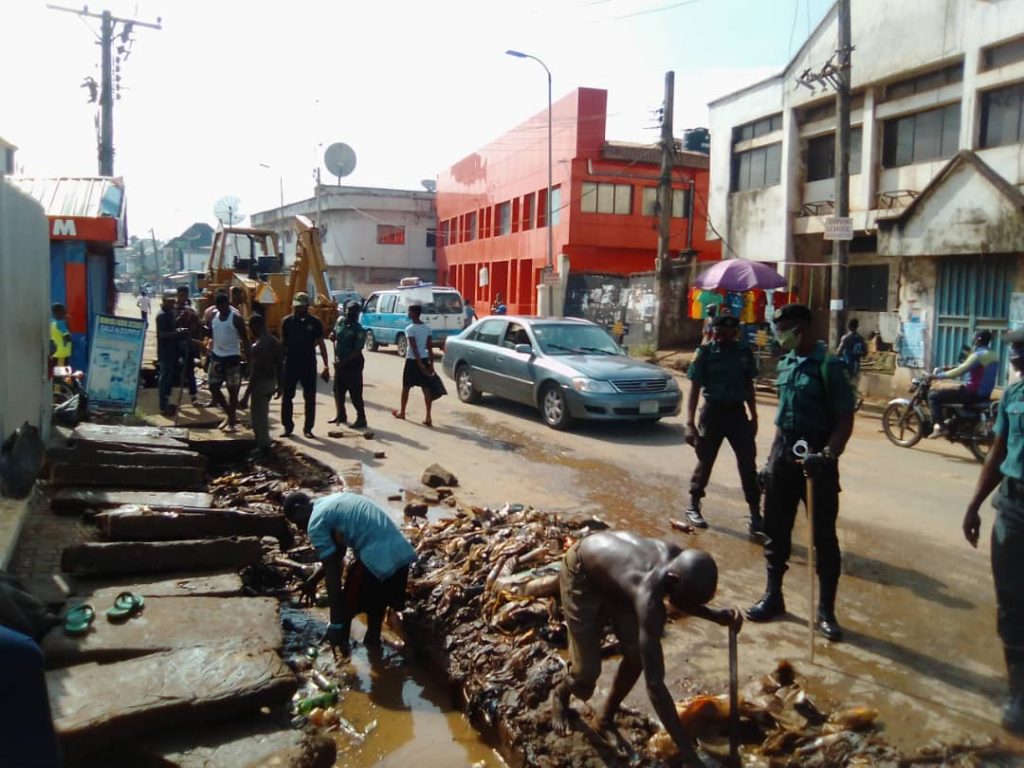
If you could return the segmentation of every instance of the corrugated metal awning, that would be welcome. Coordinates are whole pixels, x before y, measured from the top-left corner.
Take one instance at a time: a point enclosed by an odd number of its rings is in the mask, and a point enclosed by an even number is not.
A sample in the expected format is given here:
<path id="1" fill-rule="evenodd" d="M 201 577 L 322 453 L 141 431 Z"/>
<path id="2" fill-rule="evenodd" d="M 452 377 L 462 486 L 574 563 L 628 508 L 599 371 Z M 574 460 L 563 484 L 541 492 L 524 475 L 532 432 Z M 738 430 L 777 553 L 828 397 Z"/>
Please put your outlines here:
<path id="1" fill-rule="evenodd" d="M 123 178 L 117 177 L 65 177 L 45 178 L 10 176 L 7 180 L 42 205 L 48 217 L 52 219 L 71 218 L 114 219 L 117 223 L 117 245 L 126 242 L 126 204 Z"/>

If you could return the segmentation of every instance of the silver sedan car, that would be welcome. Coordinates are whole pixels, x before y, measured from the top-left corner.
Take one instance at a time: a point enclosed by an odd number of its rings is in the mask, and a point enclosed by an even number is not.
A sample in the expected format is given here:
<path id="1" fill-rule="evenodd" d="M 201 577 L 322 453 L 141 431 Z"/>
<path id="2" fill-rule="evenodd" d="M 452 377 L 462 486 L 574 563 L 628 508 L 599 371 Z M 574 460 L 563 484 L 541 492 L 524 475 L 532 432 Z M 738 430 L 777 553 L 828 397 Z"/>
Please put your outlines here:
<path id="1" fill-rule="evenodd" d="M 675 378 L 660 367 L 630 358 L 601 327 L 582 319 L 517 316 L 492 316 L 484 319 L 447 341 L 443 361 L 444 372 L 454 380 L 460 401 L 476 403 L 484 392 L 537 407 L 548 426 L 557 429 L 567 429 L 574 419 L 655 421 L 661 417 L 677 415 L 680 411 L 681 393 Z"/>

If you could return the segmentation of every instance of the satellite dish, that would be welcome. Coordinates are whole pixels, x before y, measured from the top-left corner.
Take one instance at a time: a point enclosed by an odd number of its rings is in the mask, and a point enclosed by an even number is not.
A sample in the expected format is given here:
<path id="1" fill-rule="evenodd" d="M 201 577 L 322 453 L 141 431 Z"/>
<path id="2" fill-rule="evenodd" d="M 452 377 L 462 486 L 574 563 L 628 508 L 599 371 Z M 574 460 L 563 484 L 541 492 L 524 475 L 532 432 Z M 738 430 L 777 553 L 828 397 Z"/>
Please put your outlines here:
<path id="1" fill-rule="evenodd" d="M 340 178 L 349 175 L 356 168 L 356 156 L 354 151 L 349 145 L 342 143 L 333 143 L 326 150 L 324 156 L 324 164 L 330 173 L 337 178 L 340 185 Z"/>
<path id="2" fill-rule="evenodd" d="M 422 187 L 427 191 L 432 193 L 436 192 L 437 185 L 435 180 L 429 179 L 425 179 L 420 182 Z"/>
<path id="3" fill-rule="evenodd" d="M 230 227 L 242 222 L 245 216 L 241 209 L 241 200 L 236 196 L 227 195 L 220 198 L 215 204 L 213 210 L 214 215 L 219 223 L 223 226 Z"/>

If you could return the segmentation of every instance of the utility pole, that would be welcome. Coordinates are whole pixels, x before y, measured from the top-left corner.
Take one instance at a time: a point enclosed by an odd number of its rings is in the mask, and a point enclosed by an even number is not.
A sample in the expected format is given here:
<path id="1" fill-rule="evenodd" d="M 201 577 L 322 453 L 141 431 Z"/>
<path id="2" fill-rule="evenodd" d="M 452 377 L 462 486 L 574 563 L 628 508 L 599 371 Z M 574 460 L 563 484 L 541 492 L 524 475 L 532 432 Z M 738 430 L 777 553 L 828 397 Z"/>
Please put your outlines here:
<path id="1" fill-rule="evenodd" d="M 98 145 L 99 176 L 114 176 L 113 115 L 113 104 L 115 96 L 115 87 L 119 89 L 120 73 L 120 63 L 130 55 L 132 30 L 136 27 L 144 27 L 161 30 L 161 20 L 158 16 L 156 24 L 113 16 L 109 10 L 98 13 L 90 12 L 87 6 L 77 9 L 49 4 L 48 8 L 85 17 L 100 19 L 101 25 L 99 44 L 101 48 L 101 81 L 99 94 L 100 112 L 100 127 Z M 121 24 L 120 41 L 116 54 L 118 71 L 115 84 L 113 47 L 115 26 Z"/>
<path id="2" fill-rule="evenodd" d="M 837 20 L 838 30 L 837 49 L 817 73 L 807 69 L 797 77 L 797 85 L 807 87 L 813 94 L 818 86 L 834 89 L 836 94 L 836 125 L 834 159 L 835 169 L 834 214 L 837 219 L 849 218 L 849 189 L 851 54 L 854 49 L 851 40 L 851 0 L 837 0 Z M 829 344 L 834 350 L 845 330 L 846 310 L 845 304 L 849 251 L 849 240 L 834 238 L 831 270 Z"/>
<path id="3" fill-rule="evenodd" d="M 672 207 L 672 173 L 675 157 L 675 147 L 673 129 L 674 71 L 670 71 L 665 73 L 665 91 L 661 125 L 661 168 L 658 191 L 659 235 L 655 269 L 655 316 L 654 321 L 655 349 L 659 348 L 662 337 L 662 324 L 666 316 L 669 290 L 669 247 Z"/>

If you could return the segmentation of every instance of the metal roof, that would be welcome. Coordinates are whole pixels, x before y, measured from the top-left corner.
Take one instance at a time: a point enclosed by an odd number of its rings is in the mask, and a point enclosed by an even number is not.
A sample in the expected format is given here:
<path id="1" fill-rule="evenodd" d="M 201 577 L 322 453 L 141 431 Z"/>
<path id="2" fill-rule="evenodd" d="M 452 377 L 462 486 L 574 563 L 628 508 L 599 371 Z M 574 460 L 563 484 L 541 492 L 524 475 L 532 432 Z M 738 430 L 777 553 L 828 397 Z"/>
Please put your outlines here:
<path id="1" fill-rule="evenodd" d="M 11 176 L 7 179 L 24 192 L 42 204 L 47 215 L 53 217 L 85 217 L 98 218 L 107 217 L 122 218 L 124 213 L 124 184 L 122 178 L 100 177 L 74 177 L 42 178 Z"/>

